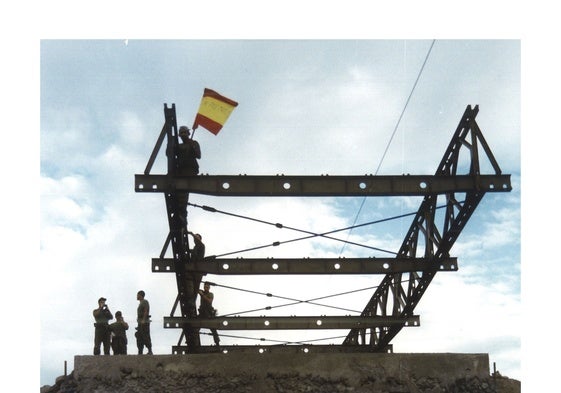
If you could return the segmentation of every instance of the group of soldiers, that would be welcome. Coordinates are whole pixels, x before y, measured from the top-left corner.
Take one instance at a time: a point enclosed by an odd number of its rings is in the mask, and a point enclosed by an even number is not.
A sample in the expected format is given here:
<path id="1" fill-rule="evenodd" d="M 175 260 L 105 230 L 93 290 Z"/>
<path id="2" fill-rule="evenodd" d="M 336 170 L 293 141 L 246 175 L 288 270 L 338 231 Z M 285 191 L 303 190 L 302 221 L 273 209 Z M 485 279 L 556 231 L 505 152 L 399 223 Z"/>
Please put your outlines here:
<path id="1" fill-rule="evenodd" d="M 112 347 L 114 355 L 127 354 L 127 342 L 126 331 L 129 327 L 122 315 L 121 310 L 115 313 L 116 322 L 109 324 L 113 316 L 106 303 L 107 299 L 101 297 L 98 301 L 98 308 L 93 311 L 95 322 L 94 355 L 100 355 L 102 344 L 105 355 L 109 355 Z M 173 153 L 176 164 L 176 175 L 191 176 L 196 175 L 200 172 L 197 160 L 201 158 L 201 151 L 198 142 L 189 137 L 190 130 L 185 126 L 180 126 L 178 135 L 183 143 L 177 145 Z M 186 284 L 189 300 L 190 315 L 196 315 L 195 307 L 196 296 L 200 295 L 199 317 L 208 318 L 215 317 L 216 311 L 212 305 L 214 296 L 210 289 L 210 284 L 205 282 L 203 290 L 199 289 L 202 278 L 201 274 L 188 274 Z M 137 296 L 139 304 L 137 311 L 137 326 L 135 334 L 139 356 L 143 353 L 144 346 L 148 350 L 147 354 L 153 354 L 150 333 L 150 308 L 149 303 L 145 298 L 145 291 L 138 291 Z M 188 232 L 194 239 L 194 247 L 190 251 L 190 260 L 197 261 L 204 259 L 205 247 L 201 235 Z M 177 193 L 177 200 L 181 219 L 186 224 L 188 193 Z M 215 344 L 219 345 L 220 340 L 216 329 L 211 329 Z"/>
<path id="2" fill-rule="evenodd" d="M 109 355 L 112 348 L 114 355 L 126 355 L 128 342 L 126 332 L 129 328 L 128 324 L 124 319 L 120 310 L 115 313 L 116 321 L 110 324 L 108 322 L 114 318 L 106 302 L 106 298 L 102 297 L 98 299 L 98 308 L 93 310 L 93 315 L 95 320 L 94 349 L 94 355 L 101 355 L 101 345 L 105 355 Z M 138 325 L 135 333 L 138 351 L 138 354 L 142 354 L 145 346 L 148 350 L 147 354 L 152 354 L 152 346 L 150 334 L 150 307 L 149 303 L 145 298 L 145 292 L 141 290 L 137 294 L 137 300 L 140 302 L 137 310 L 137 321 Z"/>
<path id="3" fill-rule="evenodd" d="M 128 342 L 126 332 L 129 328 L 128 324 L 124 319 L 120 310 L 115 313 L 116 322 L 109 323 L 114 317 L 106 303 L 107 299 L 101 296 L 98 301 L 98 308 L 93 310 L 93 315 L 95 320 L 94 351 L 94 355 L 100 355 L 102 344 L 104 355 L 110 355 L 110 349 L 112 349 L 114 355 L 127 355 L 127 346 Z M 150 307 L 149 303 L 145 298 L 145 292 L 141 290 L 137 294 L 137 299 L 139 303 L 137 310 L 137 321 L 138 325 L 135 332 L 136 342 L 139 356 L 143 354 L 144 346 L 148 350 L 147 354 L 152 355 L 152 345 L 150 331 Z M 211 318 L 215 316 L 216 311 L 213 306 L 214 295 L 210 290 L 210 284 L 205 281 L 203 290 L 198 290 L 200 298 L 199 316 L 205 318 Z M 220 340 L 216 329 L 210 329 L 215 343 L 218 347 Z"/>

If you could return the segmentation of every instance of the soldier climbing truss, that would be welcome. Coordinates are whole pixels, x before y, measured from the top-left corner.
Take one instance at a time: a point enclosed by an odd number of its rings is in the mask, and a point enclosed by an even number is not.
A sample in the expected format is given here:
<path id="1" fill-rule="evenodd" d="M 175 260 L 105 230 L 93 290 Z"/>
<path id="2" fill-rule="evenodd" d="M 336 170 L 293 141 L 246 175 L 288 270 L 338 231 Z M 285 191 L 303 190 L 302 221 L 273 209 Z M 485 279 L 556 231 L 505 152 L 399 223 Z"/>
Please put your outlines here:
<path id="1" fill-rule="evenodd" d="M 164 328 L 180 328 L 182 332 L 177 345 L 172 347 L 172 353 L 203 353 L 216 351 L 216 347 L 201 346 L 198 331 L 201 327 L 224 330 L 342 329 L 350 329 L 341 345 L 301 345 L 257 346 L 261 351 L 303 350 L 342 352 L 392 352 L 391 340 L 405 327 L 419 326 L 419 316 L 414 314 L 414 310 L 437 272 L 458 270 L 457 259 L 449 255 L 450 250 L 486 192 L 511 192 L 510 175 L 503 175 L 475 119 L 480 108 L 468 106 L 434 175 L 366 176 L 251 176 L 213 175 L 179 176 L 175 175 L 174 149 L 179 140 L 174 103 L 170 109 L 164 104 L 165 122 L 144 172 L 135 176 L 135 192 L 164 192 L 170 230 L 159 258 L 152 259 L 152 271 L 175 273 L 178 291 L 178 295 L 169 317 L 164 317 Z M 181 192 L 188 195 L 192 193 L 218 196 L 283 197 L 419 196 L 423 199 L 399 250 L 393 258 L 368 258 L 236 259 L 216 257 L 205 258 L 204 262 L 190 261 L 186 218 L 182 218 L 178 196 Z M 298 316 L 264 317 L 219 316 L 215 318 L 198 318 L 188 301 L 184 279 L 189 272 L 207 273 L 219 275 L 338 274 L 385 274 L 381 282 L 359 316 Z M 167 141 L 168 173 L 163 175 L 149 174 L 165 138 Z M 468 151 L 469 163 L 468 173 L 460 175 L 460 151 Z M 486 157 L 493 170 L 492 174 L 481 174 L 480 167 L 482 154 Z M 221 350 L 256 351 L 256 346 L 222 346 Z M 443 222 L 438 222 L 436 210 L 444 208 Z M 170 243 L 174 258 L 164 258 Z M 217 211 L 211 207 L 188 204 L 210 211 Z M 437 206 L 438 197 L 445 200 L 445 206 Z M 307 232 L 312 236 L 327 236 L 331 233 L 318 234 Z M 175 316 L 179 304 L 181 315 Z"/>

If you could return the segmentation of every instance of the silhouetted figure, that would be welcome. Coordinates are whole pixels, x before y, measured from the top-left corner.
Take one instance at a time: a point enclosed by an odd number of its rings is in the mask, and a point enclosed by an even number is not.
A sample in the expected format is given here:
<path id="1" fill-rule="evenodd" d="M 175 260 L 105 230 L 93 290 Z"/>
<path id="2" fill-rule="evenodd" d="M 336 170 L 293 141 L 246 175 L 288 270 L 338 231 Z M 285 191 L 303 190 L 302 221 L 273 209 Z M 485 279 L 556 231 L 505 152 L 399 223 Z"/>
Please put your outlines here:
<path id="1" fill-rule="evenodd" d="M 199 143 L 193 139 L 189 138 L 190 130 L 185 126 L 180 126 L 178 134 L 182 143 L 177 144 L 175 153 L 176 157 L 176 174 L 180 176 L 196 176 L 199 172 L 199 166 L 197 160 L 201 158 L 201 151 Z M 178 192 L 177 197 L 178 205 L 183 225 L 186 225 L 188 193 Z"/>
<path id="2" fill-rule="evenodd" d="M 103 343 L 104 355 L 110 355 L 110 335 L 109 326 L 108 322 L 113 318 L 113 316 L 105 302 L 106 302 L 106 298 L 102 297 L 98 299 L 98 308 L 93 310 L 93 315 L 95 320 L 94 327 L 95 325 L 94 344 L 94 355 L 100 355 L 100 348 Z"/>
<path id="3" fill-rule="evenodd" d="M 146 347 L 149 355 L 153 354 L 152 351 L 152 346 L 150 332 L 150 309 L 149 302 L 145 298 L 145 292 L 141 290 L 137 294 L 137 300 L 139 301 L 139 305 L 137 309 L 137 324 L 138 322 L 137 331 L 135 334 L 137 341 L 138 354 L 140 355 L 143 354 L 143 348 Z"/>
<path id="4" fill-rule="evenodd" d="M 117 311 L 115 315 L 116 321 L 108 326 L 111 333 L 111 344 L 113 351 L 113 355 L 127 355 L 127 342 L 126 331 L 129 327 L 128 323 L 125 322 L 123 317 L 121 311 Z"/>
<path id="5" fill-rule="evenodd" d="M 199 316 L 202 318 L 214 318 L 216 315 L 216 311 L 213 306 L 214 294 L 210 290 L 210 285 L 207 281 L 204 285 L 204 290 L 198 290 L 201 300 L 200 299 Z M 210 328 L 215 343 L 218 347 L 220 340 L 216 329 Z"/>
<path id="6" fill-rule="evenodd" d="M 186 290 L 188 298 L 189 316 L 193 317 L 196 316 L 196 300 L 203 274 L 198 272 L 190 271 L 186 273 Z M 194 245 L 190 251 L 190 262 L 195 263 L 203 261 L 205 254 L 205 246 L 202 240 L 202 236 L 189 231 L 187 233 L 193 237 Z"/>
<path id="7" fill-rule="evenodd" d="M 186 126 L 180 126 L 178 134 L 182 143 L 179 143 L 176 148 L 177 166 L 177 175 L 190 176 L 197 175 L 199 172 L 199 166 L 197 160 L 201 158 L 201 151 L 199 143 L 195 140 L 189 137 L 190 131 Z"/>

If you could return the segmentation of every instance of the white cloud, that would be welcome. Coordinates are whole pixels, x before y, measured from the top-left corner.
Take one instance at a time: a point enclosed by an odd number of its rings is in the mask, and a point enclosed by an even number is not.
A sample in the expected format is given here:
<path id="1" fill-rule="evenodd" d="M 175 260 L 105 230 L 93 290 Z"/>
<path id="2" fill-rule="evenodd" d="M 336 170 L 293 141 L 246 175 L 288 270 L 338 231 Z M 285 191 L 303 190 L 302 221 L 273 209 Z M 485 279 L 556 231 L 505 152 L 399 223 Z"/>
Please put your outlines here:
<path id="1" fill-rule="evenodd" d="M 417 308 L 417 312 L 421 317 L 421 327 L 408 329 L 395 340 L 394 346 L 397 351 L 430 352 L 452 352 L 489 353 L 491 363 L 496 360 L 499 370 L 503 370 L 503 375 L 519 379 L 521 375 L 520 364 L 520 341 L 522 317 L 520 297 L 513 294 L 511 288 L 502 284 L 490 285 L 475 283 L 467 283 L 458 273 L 439 273 L 433 281 Z M 513 352 L 519 356 L 512 358 Z"/>
<path id="2" fill-rule="evenodd" d="M 487 224 L 485 236 L 485 247 L 490 249 L 506 245 L 510 245 L 518 243 L 520 238 L 520 233 L 519 220 L 520 216 L 519 212 L 512 209 L 505 209 L 496 210 L 492 211 L 491 216 L 493 220 Z"/>
<path id="3" fill-rule="evenodd" d="M 466 230 L 466 234 L 460 238 L 454 246 L 453 252 L 467 259 L 474 259 L 486 254 L 490 255 L 492 251 L 501 247 L 510 247 L 512 252 L 516 253 L 520 246 L 520 240 L 519 211 L 516 209 L 502 209 L 500 210 L 491 210 L 484 218 L 480 217 L 477 219 L 481 225 L 477 225 L 470 223 L 471 227 Z M 518 261 L 512 261 L 519 264 L 520 260 L 518 257 Z M 486 208 L 483 205 L 482 209 Z"/>

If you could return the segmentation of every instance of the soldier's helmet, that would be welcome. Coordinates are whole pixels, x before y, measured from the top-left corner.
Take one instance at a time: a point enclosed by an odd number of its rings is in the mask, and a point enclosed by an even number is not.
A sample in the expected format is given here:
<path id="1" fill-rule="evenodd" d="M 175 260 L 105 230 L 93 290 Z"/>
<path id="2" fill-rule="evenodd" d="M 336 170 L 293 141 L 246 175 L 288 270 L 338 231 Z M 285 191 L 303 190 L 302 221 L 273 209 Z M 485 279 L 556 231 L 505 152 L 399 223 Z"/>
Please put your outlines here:
<path id="1" fill-rule="evenodd" d="M 179 129 L 179 136 L 189 136 L 189 129 L 185 126 L 181 126 Z"/>

